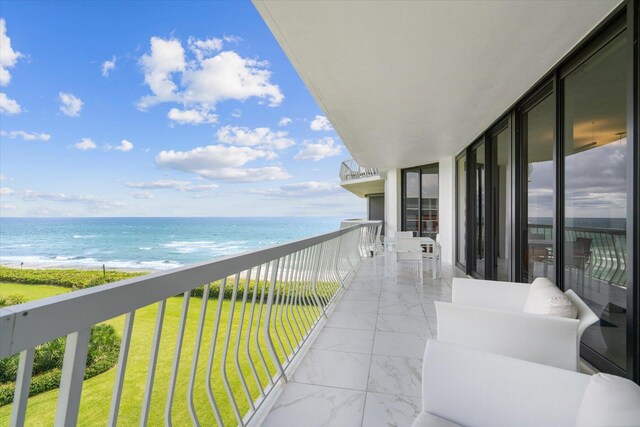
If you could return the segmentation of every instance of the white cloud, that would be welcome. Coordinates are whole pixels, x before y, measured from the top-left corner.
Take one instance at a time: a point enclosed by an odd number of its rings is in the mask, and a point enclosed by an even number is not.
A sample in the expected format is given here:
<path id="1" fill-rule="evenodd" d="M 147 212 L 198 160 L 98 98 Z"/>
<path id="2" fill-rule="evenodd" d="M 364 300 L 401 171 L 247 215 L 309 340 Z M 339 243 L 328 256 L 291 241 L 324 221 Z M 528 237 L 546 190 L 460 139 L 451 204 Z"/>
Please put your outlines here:
<path id="1" fill-rule="evenodd" d="M 116 56 L 113 56 L 111 60 L 109 60 L 105 61 L 102 65 L 102 75 L 103 77 L 108 78 L 111 72 L 115 69 L 116 65 Z"/>
<path id="2" fill-rule="evenodd" d="M 266 196 L 272 198 L 314 198 L 326 196 L 333 196 L 338 194 L 343 191 L 337 183 L 333 182 L 326 182 L 308 181 L 310 182 L 305 182 L 287 185 L 276 188 L 261 190 L 254 190 L 252 193 Z"/>
<path id="3" fill-rule="evenodd" d="M 14 194 L 15 191 L 12 189 L 7 187 L 4 187 L 0 188 L 0 195 L 6 196 Z"/>
<path id="4" fill-rule="evenodd" d="M 239 109 L 235 109 L 231 112 L 231 116 L 236 118 L 240 118 L 242 115 L 242 111 Z"/>
<path id="5" fill-rule="evenodd" d="M 21 138 L 27 141 L 37 140 L 42 141 L 47 141 L 51 138 L 51 134 L 41 133 L 32 133 L 20 130 L 16 131 L 8 131 L 0 130 L 0 136 L 8 137 L 12 139 Z"/>
<path id="6" fill-rule="evenodd" d="M 11 210 L 15 209 L 15 206 L 10 204 L 0 204 L 0 210 Z"/>
<path id="7" fill-rule="evenodd" d="M 206 110 L 188 109 L 190 110 L 180 110 L 176 108 L 172 108 L 168 114 L 168 118 L 180 124 L 189 124 L 196 125 L 208 123 L 211 124 L 218 122 L 218 115 L 210 113 Z"/>
<path id="8" fill-rule="evenodd" d="M 118 151 L 127 152 L 133 149 L 134 145 L 130 142 L 124 139 L 122 139 L 119 145 L 114 146 L 110 144 L 106 144 L 105 147 L 108 150 L 114 150 Z M 95 149 L 95 145 L 94 143 L 94 147 Z"/>
<path id="9" fill-rule="evenodd" d="M 303 147 L 295 156 L 295 160 L 307 160 L 318 161 L 322 159 L 339 155 L 342 151 L 341 147 L 330 137 L 326 137 L 318 140 L 314 143 L 310 142 L 305 142 Z"/>
<path id="10" fill-rule="evenodd" d="M 11 39 L 7 36 L 6 27 L 6 22 L 4 19 L 0 19 L 0 86 L 4 86 L 8 85 L 11 79 L 11 75 L 8 69 L 14 67 L 18 59 L 23 56 L 20 52 L 14 50 L 11 45 Z"/>
<path id="11" fill-rule="evenodd" d="M 172 38 L 167 40 L 159 37 L 151 37 L 151 52 L 143 55 L 140 61 L 145 77 L 145 82 L 153 93 L 138 100 L 138 107 L 143 110 L 155 105 L 166 102 L 177 102 L 184 106 L 204 110 L 213 110 L 218 102 L 230 99 L 242 101 L 252 97 L 268 100 L 270 106 L 279 105 L 284 98 L 279 87 L 270 81 L 271 77 L 267 62 L 249 58 L 244 58 L 233 51 L 221 51 L 224 42 L 217 38 L 202 40 L 190 38 L 187 44 L 195 59 L 187 61 L 187 53 L 179 40 Z"/>
<path id="12" fill-rule="evenodd" d="M 0 174 L 0 181 L 4 181 L 9 179 L 3 174 Z"/>
<path id="13" fill-rule="evenodd" d="M 135 182 L 125 182 L 124 185 L 131 188 L 146 189 L 174 189 L 183 192 L 204 192 L 213 190 L 219 187 L 217 184 L 205 184 L 193 185 L 190 181 L 172 180 L 156 180 L 158 181 Z"/>
<path id="14" fill-rule="evenodd" d="M 97 146 L 91 139 L 87 138 L 83 138 L 79 143 L 74 144 L 75 148 L 85 151 L 92 150 L 97 148 Z"/>
<path id="15" fill-rule="evenodd" d="M 83 105 L 83 101 L 79 98 L 69 93 L 59 92 L 60 110 L 66 115 L 70 117 L 78 117 Z"/>
<path id="16" fill-rule="evenodd" d="M 132 192 L 130 193 L 129 193 L 131 197 L 138 199 L 153 199 L 154 197 L 154 195 L 152 193 L 148 192 Z"/>
<path id="17" fill-rule="evenodd" d="M 242 182 L 249 182 L 264 181 L 289 178 L 290 176 L 285 170 L 278 166 L 255 168 L 241 168 L 250 161 L 263 158 L 269 159 L 272 154 L 267 151 L 254 149 L 249 147 L 241 147 L 217 145 L 212 145 L 204 147 L 198 147 L 192 150 L 184 152 L 174 151 L 161 151 L 156 158 L 156 164 L 161 167 L 199 175 L 200 177 L 213 180 L 222 180 Z"/>
<path id="18" fill-rule="evenodd" d="M 166 40 L 158 37 L 152 37 L 150 41 L 151 47 L 151 53 L 142 55 L 140 62 L 145 76 L 145 82 L 149 87 L 154 95 L 145 96 L 138 103 L 139 108 L 144 109 L 162 102 L 178 101 L 179 97 L 176 92 L 177 88 L 176 84 L 171 79 L 173 73 L 184 71 L 186 66 L 185 56 L 185 52 L 179 40 L 175 39 Z"/>
<path id="19" fill-rule="evenodd" d="M 15 194 L 25 201 L 50 201 L 66 203 L 77 203 L 82 204 L 99 209 L 111 209 L 123 207 L 125 204 L 121 202 L 108 200 L 95 196 L 89 195 L 70 195 L 63 193 L 47 193 L 30 190 L 26 190 Z"/>
<path id="20" fill-rule="evenodd" d="M 0 114 L 12 115 L 21 113 L 21 107 L 18 102 L 10 98 L 4 93 L 0 93 Z"/>
<path id="21" fill-rule="evenodd" d="M 156 180 L 158 181 L 136 182 L 125 182 L 124 185 L 131 188 L 148 189 L 173 189 L 186 186 L 190 184 L 190 181 L 167 180 Z"/>
<path id="22" fill-rule="evenodd" d="M 288 137 L 287 131 L 273 131 L 267 127 L 256 128 L 252 130 L 248 128 L 244 127 L 224 126 L 217 131 L 217 138 L 219 142 L 240 146 L 253 147 L 263 149 L 270 149 L 281 150 L 296 144 L 294 140 Z"/>
<path id="23" fill-rule="evenodd" d="M 278 126 L 283 127 L 289 125 L 291 122 L 292 124 L 292 119 L 288 117 L 283 117 L 279 120 L 278 125 Z"/>
<path id="24" fill-rule="evenodd" d="M 244 40 L 241 37 L 233 35 L 227 35 L 223 37 L 223 40 L 228 43 L 232 43 L 237 44 Z"/>
<path id="25" fill-rule="evenodd" d="M 218 38 L 212 38 L 203 40 L 199 39 L 195 39 L 194 37 L 189 37 L 188 42 L 189 49 L 193 52 L 196 57 L 198 61 L 202 61 L 205 57 L 210 55 L 221 50 L 223 46 L 223 40 Z"/>
<path id="26" fill-rule="evenodd" d="M 310 125 L 310 129 L 314 131 L 329 131 L 333 130 L 333 128 L 330 123 L 328 119 L 324 116 L 318 115 L 316 115 L 314 120 L 311 121 Z"/>

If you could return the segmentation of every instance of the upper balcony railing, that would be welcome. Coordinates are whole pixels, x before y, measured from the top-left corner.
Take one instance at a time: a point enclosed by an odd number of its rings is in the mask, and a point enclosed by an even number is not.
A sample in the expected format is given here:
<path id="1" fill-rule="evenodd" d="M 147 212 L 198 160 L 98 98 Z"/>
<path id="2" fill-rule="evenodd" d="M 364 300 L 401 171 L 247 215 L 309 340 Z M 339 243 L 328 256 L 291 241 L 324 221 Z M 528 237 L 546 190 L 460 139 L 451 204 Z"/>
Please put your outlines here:
<path id="1" fill-rule="evenodd" d="M 359 179 L 375 177 L 379 177 L 379 172 L 377 168 L 360 166 L 354 159 L 350 159 L 342 162 L 340 169 L 340 178 L 342 182 Z"/>
<path id="2" fill-rule="evenodd" d="M 246 425 L 260 418 L 255 415 L 269 405 L 263 405 L 278 385 L 287 380 L 288 369 L 356 269 L 361 259 L 368 254 L 372 237 L 377 235 L 382 223 L 366 221 L 326 234 L 253 252 L 139 277 L 0 309 L 0 359 L 20 353 L 10 425 L 24 425 L 34 359 L 35 347 L 59 337 L 67 336 L 55 420 L 56 427 L 77 425 L 92 325 L 122 316 L 124 324 L 111 398 L 108 425 L 115 426 L 120 418 L 121 423 L 147 425 L 151 412 L 158 418 L 163 416 L 165 425 Z M 127 362 L 141 352 L 149 352 L 145 383 L 139 385 L 142 396 L 140 413 L 120 413 L 123 385 L 127 377 Z M 135 314 L 151 304 L 157 306 L 154 331 L 149 347 L 131 346 Z M 181 307 L 178 319 L 165 315 L 167 305 Z M 198 299 L 200 308 L 194 306 L 189 315 L 189 304 Z"/>

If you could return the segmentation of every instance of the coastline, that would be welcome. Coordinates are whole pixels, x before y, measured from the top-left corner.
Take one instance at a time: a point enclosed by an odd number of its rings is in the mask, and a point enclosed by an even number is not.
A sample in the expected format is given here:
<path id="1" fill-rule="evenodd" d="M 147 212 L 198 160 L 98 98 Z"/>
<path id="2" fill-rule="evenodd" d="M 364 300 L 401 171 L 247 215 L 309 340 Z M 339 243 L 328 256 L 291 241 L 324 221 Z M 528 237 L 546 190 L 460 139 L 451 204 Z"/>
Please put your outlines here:
<path id="1" fill-rule="evenodd" d="M 43 263 L 24 262 L 22 266 L 19 262 L 10 262 L 0 261 L 0 267 L 3 267 L 15 269 L 21 269 L 21 267 L 25 269 L 46 270 L 54 271 L 55 270 L 71 270 L 94 271 L 102 271 L 102 267 L 94 265 L 79 265 L 67 264 L 63 266 L 50 265 Z M 107 264 L 104 265 L 107 271 L 129 272 L 136 273 L 144 273 L 148 274 L 161 271 L 165 271 L 167 269 L 160 269 L 117 267 L 111 267 Z"/>

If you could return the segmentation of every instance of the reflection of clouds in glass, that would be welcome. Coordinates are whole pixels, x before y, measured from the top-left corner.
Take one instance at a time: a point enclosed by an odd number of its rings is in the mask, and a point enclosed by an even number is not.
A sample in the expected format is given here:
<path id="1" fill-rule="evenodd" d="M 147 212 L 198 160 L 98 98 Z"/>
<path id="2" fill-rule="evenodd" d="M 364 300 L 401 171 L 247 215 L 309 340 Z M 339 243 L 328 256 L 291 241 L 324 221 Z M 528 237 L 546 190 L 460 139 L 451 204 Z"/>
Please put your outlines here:
<path id="1" fill-rule="evenodd" d="M 551 217 L 553 214 L 553 179 L 554 173 L 552 161 L 530 163 L 532 169 L 528 179 L 528 217 Z"/>
<path id="2" fill-rule="evenodd" d="M 592 149 L 570 155 L 565 158 L 565 216 L 570 217 L 626 217 L 626 162 L 625 158 L 627 150 L 626 137 L 620 141 L 596 147 Z"/>
<path id="3" fill-rule="evenodd" d="M 422 198 L 438 198 L 438 175 L 434 174 L 422 174 Z"/>
<path id="4" fill-rule="evenodd" d="M 405 177 L 406 179 L 405 185 L 406 187 L 406 197 L 409 198 L 409 197 L 416 198 L 419 196 L 419 173 L 415 172 L 407 172 Z"/>

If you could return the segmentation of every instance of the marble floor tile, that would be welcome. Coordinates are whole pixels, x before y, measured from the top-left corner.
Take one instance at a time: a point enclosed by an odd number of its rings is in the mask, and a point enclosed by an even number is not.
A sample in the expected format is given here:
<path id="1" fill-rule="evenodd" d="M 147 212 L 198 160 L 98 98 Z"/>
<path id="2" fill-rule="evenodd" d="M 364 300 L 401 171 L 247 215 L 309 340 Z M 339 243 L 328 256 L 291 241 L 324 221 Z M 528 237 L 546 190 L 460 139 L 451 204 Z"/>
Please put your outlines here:
<path id="1" fill-rule="evenodd" d="M 379 314 L 377 318 L 376 331 L 412 333 L 423 335 L 427 334 L 429 331 L 429 325 L 426 319 L 413 316 L 388 314 Z"/>
<path id="2" fill-rule="evenodd" d="M 320 385 L 365 391 L 367 386 L 371 355 L 367 354 L 310 349 L 296 369 L 291 381 L 302 383 Z"/>
<path id="3" fill-rule="evenodd" d="M 380 292 L 374 291 L 349 289 L 343 294 L 342 299 L 344 301 L 348 300 L 367 301 L 376 301 L 380 298 L 379 293 Z"/>
<path id="4" fill-rule="evenodd" d="M 408 303 L 406 302 L 380 301 L 380 305 L 378 310 L 378 314 L 394 314 L 399 315 L 401 314 L 420 318 L 424 318 L 425 314 L 419 299 L 416 298 L 413 302 Z"/>
<path id="5" fill-rule="evenodd" d="M 291 382 L 287 385 L 268 415 L 262 424 L 263 427 L 301 426 L 310 427 L 332 427 L 336 426 L 357 427 L 361 425 L 365 399 L 365 392 Z"/>
<path id="6" fill-rule="evenodd" d="M 374 355 L 372 358 L 367 391 L 419 397 L 421 396 L 421 383 L 422 359 L 416 358 L 408 358 L 389 356 L 384 356 Z"/>
<path id="7" fill-rule="evenodd" d="M 377 300 L 367 301 L 345 300 L 341 300 L 338 304 L 335 310 L 337 312 L 345 311 L 355 313 L 376 313 L 378 310 L 378 306 L 379 302 Z"/>
<path id="8" fill-rule="evenodd" d="M 326 324 L 327 327 L 340 328 L 367 330 L 372 330 L 375 328 L 377 317 L 377 313 L 355 313 L 344 311 L 336 311 L 330 315 Z"/>
<path id="9" fill-rule="evenodd" d="M 420 397 L 398 395 L 368 392 L 366 398 L 363 421 L 363 426 L 370 427 L 410 427 L 421 411 L 422 405 Z"/>
<path id="10" fill-rule="evenodd" d="M 323 350 L 343 351 L 348 352 L 371 354 L 373 344 L 374 330 L 364 330 L 324 327 L 314 342 L 312 343 L 311 348 Z"/>
<path id="11" fill-rule="evenodd" d="M 373 354 L 378 355 L 382 355 L 397 356 L 415 358 L 422 358 L 426 344 L 426 338 L 424 334 L 376 331 L 374 341 Z"/>

